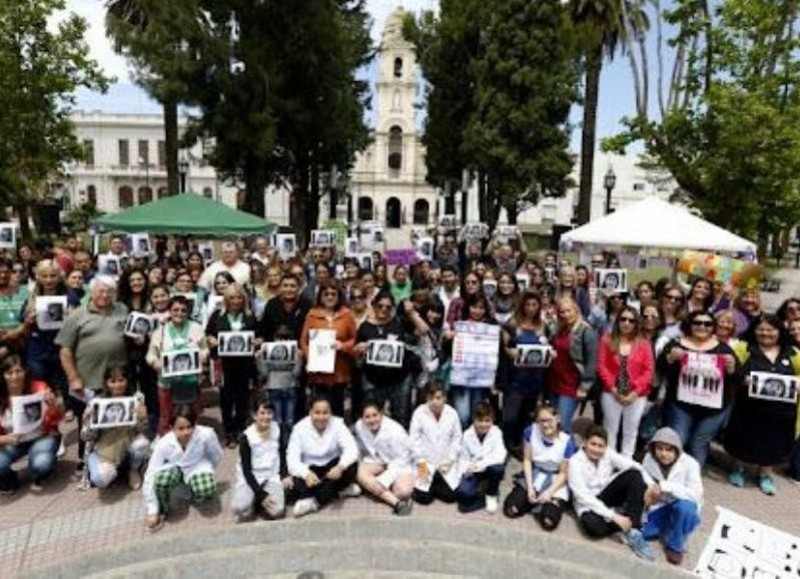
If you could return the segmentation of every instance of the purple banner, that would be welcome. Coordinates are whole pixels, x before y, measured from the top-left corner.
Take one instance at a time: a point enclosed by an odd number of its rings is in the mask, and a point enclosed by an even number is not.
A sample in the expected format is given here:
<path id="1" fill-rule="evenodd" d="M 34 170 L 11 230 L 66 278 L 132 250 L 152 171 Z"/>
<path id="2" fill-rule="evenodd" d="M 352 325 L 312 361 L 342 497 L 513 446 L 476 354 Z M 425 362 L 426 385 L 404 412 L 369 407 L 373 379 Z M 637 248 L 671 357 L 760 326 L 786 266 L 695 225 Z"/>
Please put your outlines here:
<path id="1" fill-rule="evenodd" d="M 417 262 L 417 251 L 414 249 L 395 249 L 391 250 L 386 250 L 383 254 L 388 265 L 394 266 L 401 265 L 412 265 Z"/>

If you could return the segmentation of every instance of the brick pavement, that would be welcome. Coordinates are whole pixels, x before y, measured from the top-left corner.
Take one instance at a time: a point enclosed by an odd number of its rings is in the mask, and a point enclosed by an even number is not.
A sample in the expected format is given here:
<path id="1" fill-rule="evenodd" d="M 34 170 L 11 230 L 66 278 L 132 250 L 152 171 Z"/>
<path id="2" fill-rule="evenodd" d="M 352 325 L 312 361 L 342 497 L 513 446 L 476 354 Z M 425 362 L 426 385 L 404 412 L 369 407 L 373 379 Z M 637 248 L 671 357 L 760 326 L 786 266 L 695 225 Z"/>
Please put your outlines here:
<path id="1" fill-rule="evenodd" d="M 68 561 L 83 554 L 121 547 L 126 543 L 154 537 L 145 530 L 143 503 L 140 492 L 129 491 L 124 484 L 102 491 L 96 489 L 78 490 L 78 483 L 72 479 L 76 449 L 73 430 L 67 437 L 70 443 L 66 457 L 60 461 L 54 477 L 47 484 L 41 496 L 30 493 L 26 483 L 16 495 L 0 497 L 0 565 L 3 577 L 15 577 L 21 572 Z M 736 489 L 727 484 L 723 471 L 712 468 L 705 478 L 706 498 L 701 529 L 693 537 L 685 565 L 690 569 L 694 564 L 715 519 L 714 506 L 721 505 L 800 537 L 800 487 L 779 476 L 777 481 L 779 493 L 774 497 L 767 497 L 751 484 L 746 489 Z M 235 524 L 227 508 L 237 451 L 226 450 L 220 473 L 222 495 L 221 512 L 202 512 L 195 508 L 175 513 L 167 524 L 155 537 L 195 531 L 213 525 Z M 447 518 L 455 525 L 467 518 L 505 525 L 519 525 L 533 533 L 543 532 L 531 517 L 515 520 L 507 519 L 500 514 L 490 515 L 482 512 L 463 516 L 451 506 L 436 503 L 427 507 L 415 506 L 413 517 Z M 379 516 L 392 517 L 388 508 L 364 497 L 335 504 L 313 517 Z M 556 533 L 567 538 L 579 539 L 580 533 L 572 516 L 567 516 Z M 520 470 L 517 461 L 509 464 L 501 495 L 507 492 L 511 475 Z M 626 551 L 625 547 L 608 538 L 597 545 L 602 548 Z M 217 425 L 218 408 L 206 409 L 206 415 Z M 659 548 L 659 564 L 665 564 Z"/>

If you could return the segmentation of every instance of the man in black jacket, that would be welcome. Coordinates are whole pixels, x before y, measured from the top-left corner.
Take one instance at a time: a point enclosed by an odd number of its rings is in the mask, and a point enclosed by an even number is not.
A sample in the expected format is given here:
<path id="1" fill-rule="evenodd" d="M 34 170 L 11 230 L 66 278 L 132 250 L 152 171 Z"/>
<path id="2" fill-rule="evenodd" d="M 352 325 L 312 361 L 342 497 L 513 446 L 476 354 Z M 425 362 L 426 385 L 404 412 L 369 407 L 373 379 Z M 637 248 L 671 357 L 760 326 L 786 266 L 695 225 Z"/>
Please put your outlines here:
<path id="1" fill-rule="evenodd" d="M 282 277 L 278 297 L 269 301 L 266 306 L 261 320 L 258 327 L 258 336 L 267 342 L 274 341 L 276 332 L 283 327 L 288 330 L 294 340 L 299 340 L 309 310 L 311 305 L 309 301 L 300 295 L 300 281 L 295 275 L 286 274 Z"/>

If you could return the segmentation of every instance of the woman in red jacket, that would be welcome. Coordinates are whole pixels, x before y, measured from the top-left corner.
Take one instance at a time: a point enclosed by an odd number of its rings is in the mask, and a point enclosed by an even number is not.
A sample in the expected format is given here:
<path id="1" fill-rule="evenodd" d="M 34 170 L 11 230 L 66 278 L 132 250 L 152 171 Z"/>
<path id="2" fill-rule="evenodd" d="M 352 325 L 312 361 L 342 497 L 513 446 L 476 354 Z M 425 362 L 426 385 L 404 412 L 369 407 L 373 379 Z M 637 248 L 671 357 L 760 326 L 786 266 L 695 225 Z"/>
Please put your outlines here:
<path id="1" fill-rule="evenodd" d="M 598 358 L 598 374 L 603 390 L 601 397 L 601 403 L 604 414 L 604 426 L 608 432 L 611 444 L 616 447 L 617 435 L 622 422 L 622 442 L 620 452 L 627 457 L 633 457 L 639 426 L 653 381 L 654 371 L 654 358 L 649 341 L 641 337 L 639 329 L 639 315 L 633 307 L 625 306 L 619 314 L 614 323 L 612 332 L 603 336 L 600 343 Z"/>

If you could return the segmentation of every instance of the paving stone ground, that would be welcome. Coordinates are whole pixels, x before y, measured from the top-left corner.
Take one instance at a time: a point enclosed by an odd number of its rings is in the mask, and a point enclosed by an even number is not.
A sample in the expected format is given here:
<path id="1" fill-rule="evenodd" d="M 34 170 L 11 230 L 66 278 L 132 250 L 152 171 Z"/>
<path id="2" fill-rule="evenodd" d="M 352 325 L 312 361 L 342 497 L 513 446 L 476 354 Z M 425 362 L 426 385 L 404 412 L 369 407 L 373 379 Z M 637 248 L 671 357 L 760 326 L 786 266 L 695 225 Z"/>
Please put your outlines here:
<path id="1" fill-rule="evenodd" d="M 71 559 L 153 537 L 144 527 L 144 509 L 141 492 L 130 491 L 124 483 L 103 491 L 96 489 L 78 490 L 78 484 L 72 477 L 76 459 L 76 450 L 74 425 L 65 427 L 68 453 L 59 463 L 55 475 L 48 481 L 43 494 L 35 495 L 28 490 L 27 475 L 23 473 L 24 485 L 15 495 L 0 497 L 0 566 L 2 577 L 15 577 L 24 571 L 67 562 Z M 800 487 L 779 476 L 777 497 L 766 497 L 751 483 L 745 490 L 729 486 L 721 469 L 711 468 L 705 478 L 706 494 L 702 527 L 694 536 L 685 563 L 687 570 L 692 568 L 715 519 L 714 506 L 721 505 L 800 537 Z M 191 532 L 212 526 L 235 524 L 228 508 L 236 458 L 236 450 L 226 450 L 219 477 L 222 493 L 220 511 L 201 512 L 194 508 L 175 515 L 155 537 Z M 412 516 L 445 519 L 457 525 L 469 519 L 487 521 L 500 525 L 517 525 L 534 533 L 544 533 L 530 517 L 514 520 L 507 519 L 501 514 L 489 515 L 484 512 L 461 516 L 452 505 L 435 504 L 427 507 L 415 506 Z M 364 496 L 333 505 L 314 516 L 321 517 L 375 516 L 393 517 L 388 508 Z M 566 516 L 556 533 L 567 538 L 579 539 L 581 535 L 572 516 Z M 501 491 L 503 497 L 508 490 L 511 476 L 520 470 L 519 462 L 510 461 Z M 202 422 L 218 427 L 218 408 L 207 408 Z M 611 538 L 597 543 L 601 548 L 627 550 Z M 656 546 L 660 564 L 665 565 L 660 549 Z"/>

